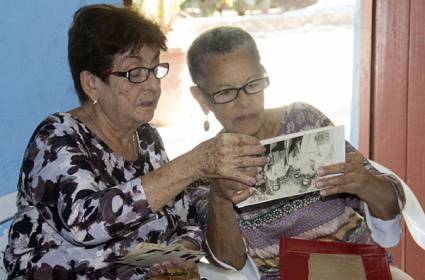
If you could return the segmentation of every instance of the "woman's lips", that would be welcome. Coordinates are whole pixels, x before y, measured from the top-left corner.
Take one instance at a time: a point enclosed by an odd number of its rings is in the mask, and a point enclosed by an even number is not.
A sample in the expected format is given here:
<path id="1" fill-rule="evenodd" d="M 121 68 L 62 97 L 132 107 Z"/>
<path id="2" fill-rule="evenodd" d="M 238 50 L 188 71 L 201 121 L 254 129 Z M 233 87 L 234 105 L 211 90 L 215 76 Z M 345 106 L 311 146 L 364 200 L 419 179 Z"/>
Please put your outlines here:
<path id="1" fill-rule="evenodd" d="M 248 113 L 250 114 L 245 114 L 240 116 L 236 118 L 235 119 L 236 122 L 242 122 L 254 120 L 256 118 L 257 114 L 253 113 Z"/>
<path id="2" fill-rule="evenodd" d="M 140 102 L 140 106 L 145 107 L 149 107 L 147 108 L 152 107 L 154 107 L 156 104 L 155 100 L 150 100 L 152 101 L 145 101 L 141 103 Z"/>

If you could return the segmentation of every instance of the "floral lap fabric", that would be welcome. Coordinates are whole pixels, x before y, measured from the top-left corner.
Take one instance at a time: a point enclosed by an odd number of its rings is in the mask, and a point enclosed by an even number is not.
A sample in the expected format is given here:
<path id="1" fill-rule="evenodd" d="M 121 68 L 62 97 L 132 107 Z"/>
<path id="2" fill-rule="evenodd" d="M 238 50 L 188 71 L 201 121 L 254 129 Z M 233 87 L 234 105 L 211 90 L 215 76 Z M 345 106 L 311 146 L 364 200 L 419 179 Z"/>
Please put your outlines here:
<path id="1" fill-rule="evenodd" d="M 279 266 L 279 242 L 281 236 L 295 237 L 305 239 L 311 239 L 357 243 L 375 243 L 371 236 L 371 230 L 366 222 L 363 204 L 355 195 L 343 194 L 322 199 L 318 192 L 298 196 L 272 201 L 245 208 L 236 209 L 237 220 L 247 243 L 248 253 L 255 261 L 262 279 L 280 279 Z M 300 131 L 332 125 L 331 121 L 317 109 L 305 103 L 295 103 L 284 107 L 281 122 L 281 127 L 277 136 L 295 133 Z M 208 200 L 209 186 L 202 182 L 198 182 L 191 185 L 191 197 L 196 209 L 201 225 L 205 228 L 207 224 L 208 214 Z M 365 167 L 375 174 L 387 177 L 391 182 L 399 198 L 402 197 L 402 186 L 393 176 L 381 174 L 371 166 L 369 162 L 365 160 Z M 356 150 L 346 141 L 346 152 L 351 152 Z"/>
<path id="2" fill-rule="evenodd" d="M 169 244 L 182 240 L 189 240 L 201 246 L 203 235 L 196 223 L 194 212 L 190 209 L 189 196 L 185 193 L 181 193 L 158 212 L 152 212 L 145 196 L 141 176 L 165 164 L 168 160 L 160 136 L 152 126 L 146 124 L 138 128 L 139 158 L 135 161 L 128 161 L 115 153 L 80 121 L 67 113 L 56 113 L 47 117 L 36 129 L 31 138 L 25 153 L 19 179 L 17 204 L 18 210 L 10 229 L 9 242 L 4 255 L 4 263 L 10 279 L 143 279 L 147 270 L 115 263 L 141 241 L 163 244 Z"/>

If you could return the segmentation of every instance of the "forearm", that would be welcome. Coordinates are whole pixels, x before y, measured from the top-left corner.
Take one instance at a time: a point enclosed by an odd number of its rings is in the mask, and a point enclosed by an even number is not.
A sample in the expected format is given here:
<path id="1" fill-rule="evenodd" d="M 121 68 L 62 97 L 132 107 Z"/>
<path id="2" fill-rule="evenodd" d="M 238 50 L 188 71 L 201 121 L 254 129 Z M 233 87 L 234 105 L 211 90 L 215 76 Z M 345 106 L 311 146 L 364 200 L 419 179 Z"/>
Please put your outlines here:
<path id="1" fill-rule="evenodd" d="M 235 213 L 233 209 L 233 204 L 229 201 L 216 195 L 213 190 L 211 191 L 209 197 L 208 221 L 206 237 L 210 248 L 215 257 L 224 262 L 240 270 L 245 264 L 246 259 L 245 252 L 245 246 L 239 226 L 237 222 Z"/>
<path id="2" fill-rule="evenodd" d="M 166 203 L 175 198 L 175 196 L 185 189 L 192 182 L 200 178 L 200 177 L 196 169 L 196 166 L 190 153 L 186 153 L 175 159 L 169 162 L 163 166 L 143 176 L 142 177 L 142 181 L 147 200 L 152 211 L 155 212 L 162 208 Z"/>
<path id="3" fill-rule="evenodd" d="M 369 186 L 364 194 L 360 194 L 360 198 L 365 202 L 366 202 L 372 215 L 377 218 L 384 220 L 388 220 L 393 219 L 396 215 L 400 213 L 400 209 L 397 196 L 392 184 L 385 177 L 381 176 L 372 175 L 373 177 Z"/>

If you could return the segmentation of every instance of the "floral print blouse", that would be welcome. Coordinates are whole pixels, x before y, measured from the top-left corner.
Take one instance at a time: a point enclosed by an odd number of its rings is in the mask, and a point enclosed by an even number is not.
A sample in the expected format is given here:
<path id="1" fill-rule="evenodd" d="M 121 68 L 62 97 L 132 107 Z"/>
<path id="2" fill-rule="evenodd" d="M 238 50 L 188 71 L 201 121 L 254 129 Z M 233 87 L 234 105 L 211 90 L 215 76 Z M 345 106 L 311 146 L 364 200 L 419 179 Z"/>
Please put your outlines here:
<path id="1" fill-rule="evenodd" d="M 146 198 L 140 177 L 163 165 L 168 161 L 160 136 L 152 126 L 145 124 L 138 128 L 139 158 L 135 161 L 128 161 L 111 150 L 107 145 L 79 120 L 68 113 L 56 113 L 49 116 L 37 127 L 30 140 L 25 153 L 19 179 L 17 204 L 18 210 L 10 229 L 9 242 L 4 255 L 4 263 L 10 279 L 144 279 L 145 269 L 115 263 L 116 259 L 123 256 L 141 241 L 163 244 L 168 244 L 184 239 L 189 240 L 200 246 L 204 235 L 196 224 L 187 193 L 182 193 L 156 213 L 152 212 Z"/>

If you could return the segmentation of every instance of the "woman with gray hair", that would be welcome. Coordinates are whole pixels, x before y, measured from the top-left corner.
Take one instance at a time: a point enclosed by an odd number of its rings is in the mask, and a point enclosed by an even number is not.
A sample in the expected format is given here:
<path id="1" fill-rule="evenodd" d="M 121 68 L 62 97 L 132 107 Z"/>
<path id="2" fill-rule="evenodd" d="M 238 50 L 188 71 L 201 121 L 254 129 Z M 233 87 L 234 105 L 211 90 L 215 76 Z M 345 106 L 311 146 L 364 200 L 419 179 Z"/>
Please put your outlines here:
<path id="1" fill-rule="evenodd" d="M 306 239 L 329 240 L 354 243 L 376 243 L 384 247 L 392 247 L 398 243 L 401 231 L 399 201 L 404 201 L 401 183 L 389 175 L 381 174 L 357 151 L 347 142 L 346 149 L 346 162 L 333 165 L 320 167 L 316 172 L 320 179 L 315 184 L 320 191 L 290 198 L 276 200 L 237 210 L 233 205 L 247 199 L 255 190 L 252 186 L 226 179 L 211 179 L 208 184 L 196 188 L 191 192 L 197 213 L 206 232 L 206 243 L 214 260 L 225 268 L 246 270 L 252 259 L 258 268 L 262 279 L 279 279 L 279 240 L 282 235 Z M 202 34 L 194 41 L 188 51 L 187 59 L 191 76 L 195 85 L 191 87 L 192 94 L 206 114 L 212 111 L 227 133 L 241 133 L 264 139 L 310 129 L 333 125 L 331 121 L 317 109 L 304 103 L 297 103 L 270 110 L 264 110 L 264 90 L 269 86 L 269 79 L 266 71 L 261 62 L 259 52 L 253 38 L 245 31 L 236 27 L 217 27 Z M 243 172 L 252 176 L 256 170 L 244 167 Z M 327 175 L 337 175 L 327 179 L 322 177 Z"/>

